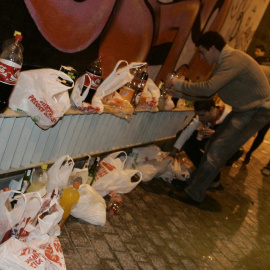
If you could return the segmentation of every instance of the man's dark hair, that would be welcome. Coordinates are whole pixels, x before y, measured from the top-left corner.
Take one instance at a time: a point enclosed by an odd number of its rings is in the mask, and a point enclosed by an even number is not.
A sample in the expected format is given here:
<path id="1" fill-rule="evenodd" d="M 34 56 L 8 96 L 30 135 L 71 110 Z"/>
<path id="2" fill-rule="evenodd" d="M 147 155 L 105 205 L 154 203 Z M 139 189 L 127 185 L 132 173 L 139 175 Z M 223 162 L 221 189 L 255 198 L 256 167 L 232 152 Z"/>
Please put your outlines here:
<path id="1" fill-rule="evenodd" d="M 262 52 L 266 52 L 265 47 L 262 45 L 258 45 L 257 44 L 256 49 L 260 49 Z"/>
<path id="2" fill-rule="evenodd" d="M 196 47 L 201 46 L 208 50 L 213 46 L 215 46 L 217 50 L 221 51 L 224 47 L 226 44 L 225 40 L 224 39 L 218 32 L 213 31 L 209 31 L 205 33 L 197 40 L 196 45 Z"/>
<path id="3" fill-rule="evenodd" d="M 194 110 L 197 111 L 210 111 L 212 107 L 215 107 L 215 103 L 213 99 L 209 100 L 203 101 L 195 101 L 194 104 Z"/>

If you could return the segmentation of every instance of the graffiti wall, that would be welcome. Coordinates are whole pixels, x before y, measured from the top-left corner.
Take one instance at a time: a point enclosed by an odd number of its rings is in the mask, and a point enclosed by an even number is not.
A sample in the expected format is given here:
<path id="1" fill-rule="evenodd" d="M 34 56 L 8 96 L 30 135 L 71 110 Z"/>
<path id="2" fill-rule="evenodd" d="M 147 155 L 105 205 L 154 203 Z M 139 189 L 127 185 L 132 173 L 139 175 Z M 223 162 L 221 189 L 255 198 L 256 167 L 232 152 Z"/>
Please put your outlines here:
<path id="1" fill-rule="evenodd" d="M 14 30 L 21 31 L 23 36 L 24 54 L 24 69 L 43 67 L 48 67 L 58 69 L 62 65 L 70 65 L 83 74 L 89 62 L 95 59 L 99 52 L 103 52 L 104 76 L 108 76 L 118 60 L 124 59 L 129 62 L 136 61 L 148 61 L 150 66 L 150 76 L 157 82 L 165 77 L 167 73 L 177 69 L 180 73 L 183 66 L 188 66 L 189 77 L 193 79 L 200 75 L 202 79 L 210 75 L 211 69 L 200 62 L 193 42 L 204 32 L 210 29 L 220 32 L 230 45 L 245 51 L 248 47 L 263 15 L 269 3 L 269 0 L 188 0 L 184 1 L 178 0 L 72 0 L 68 1 L 50 0 L 37 1 L 33 0 L 1 0 L 0 7 L 1 18 L 0 25 L 0 43 L 13 36 Z"/>

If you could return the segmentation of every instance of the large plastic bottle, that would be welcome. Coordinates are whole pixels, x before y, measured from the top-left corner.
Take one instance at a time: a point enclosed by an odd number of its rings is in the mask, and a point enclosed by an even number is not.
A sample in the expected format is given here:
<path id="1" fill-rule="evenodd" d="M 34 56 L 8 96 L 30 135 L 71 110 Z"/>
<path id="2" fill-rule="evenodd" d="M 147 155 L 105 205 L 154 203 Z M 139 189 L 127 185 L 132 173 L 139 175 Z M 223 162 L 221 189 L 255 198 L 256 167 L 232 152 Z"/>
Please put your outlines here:
<path id="1" fill-rule="evenodd" d="M 42 164 L 41 168 L 35 170 L 32 177 L 32 182 L 28 189 L 27 188 L 27 193 L 32 192 L 36 192 L 41 191 L 44 187 L 44 189 L 40 195 L 43 196 L 46 194 L 46 186 L 49 180 L 49 177 L 47 171 L 48 165 L 46 164 Z"/>
<path id="2" fill-rule="evenodd" d="M 3 50 L 0 56 L 0 113 L 4 112 L 8 106 L 9 98 L 16 83 L 20 73 L 23 61 L 23 47 L 21 43 L 22 37 L 21 33 L 15 30 L 14 34 L 15 38 L 11 39 L 5 41 L 3 45 Z"/>
<path id="3" fill-rule="evenodd" d="M 86 70 L 86 74 L 90 75 L 91 81 L 89 82 L 88 76 L 85 76 L 85 83 L 84 87 L 82 91 L 83 92 L 89 85 L 90 83 L 90 88 L 87 96 L 84 101 L 85 102 L 92 103 L 92 99 L 97 89 L 101 83 L 102 76 L 103 74 L 102 59 L 103 55 L 101 54 L 99 54 L 98 58 L 94 61 L 90 63 Z"/>
<path id="4" fill-rule="evenodd" d="M 80 183 L 79 182 L 75 182 L 73 186 L 74 187 L 67 187 L 63 190 L 62 195 L 60 202 L 60 204 L 64 211 L 62 218 L 59 224 L 60 227 L 62 227 L 68 218 L 70 214 L 73 203 L 74 204 L 79 200 L 80 196 L 78 189 L 80 185 Z"/>
<path id="5" fill-rule="evenodd" d="M 133 90 L 134 88 L 135 92 L 132 99 L 131 103 L 133 106 L 137 106 L 139 102 L 140 98 L 141 95 L 146 85 L 148 78 L 148 73 L 145 71 L 143 71 L 140 75 L 140 77 L 135 80 L 133 86 Z"/>

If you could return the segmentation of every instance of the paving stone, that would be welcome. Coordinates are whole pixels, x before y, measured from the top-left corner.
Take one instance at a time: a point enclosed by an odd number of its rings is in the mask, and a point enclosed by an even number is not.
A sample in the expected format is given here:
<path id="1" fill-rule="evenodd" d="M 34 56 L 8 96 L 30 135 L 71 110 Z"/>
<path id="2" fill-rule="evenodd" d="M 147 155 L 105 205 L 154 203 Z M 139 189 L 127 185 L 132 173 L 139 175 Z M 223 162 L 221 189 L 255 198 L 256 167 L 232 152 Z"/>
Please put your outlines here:
<path id="1" fill-rule="evenodd" d="M 157 254 L 157 249 L 152 242 L 148 241 L 150 240 L 145 238 L 139 238 L 138 236 L 137 240 L 140 245 L 144 251 L 148 253 Z"/>
<path id="2" fill-rule="evenodd" d="M 69 234 L 71 239 L 74 244 L 74 246 L 79 247 L 87 247 L 91 246 L 91 244 L 83 230 L 79 230 L 75 229 L 76 230 L 72 229 L 74 230 L 70 230 Z"/>
<path id="3" fill-rule="evenodd" d="M 102 263 L 103 268 L 101 269 L 110 270 L 117 270 L 122 269 L 122 268 L 119 263 L 118 261 L 114 260 L 104 260 L 103 258 Z"/>
<path id="4" fill-rule="evenodd" d="M 81 260 L 82 265 L 89 267 L 94 267 L 99 268 L 100 266 L 100 260 L 97 255 L 94 249 L 92 248 L 83 248 L 79 247 L 81 248 L 77 248 L 78 253 Z"/>
<path id="5" fill-rule="evenodd" d="M 115 253 L 120 263 L 124 270 L 125 269 L 130 270 L 134 270 L 139 269 L 136 263 L 132 257 L 128 252 L 120 252 L 116 251 Z"/>
<path id="6" fill-rule="evenodd" d="M 131 233 L 127 228 L 117 227 L 116 226 L 115 230 L 118 234 L 119 237 L 123 243 L 129 243 L 136 242 Z"/>
<path id="7" fill-rule="evenodd" d="M 150 258 L 153 264 L 156 268 L 157 269 L 162 269 L 166 270 L 171 268 L 170 267 L 168 263 L 164 260 L 165 259 L 157 255 L 149 255 Z"/>
<path id="8" fill-rule="evenodd" d="M 138 264 L 140 269 L 143 270 L 155 270 L 156 269 L 153 265 L 149 263 L 139 262 Z"/>
<path id="9" fill-rule="evenodd" d="M 106 234 L 108 233 L 104 234 L 105 237 L 112 250 L 117 251 L 126 251 L 126 249 L 124 245 L 117 234 Z"/>
<path id="10" fill-rule="evenodd" d="M 109 246 L 105 240 L 92 239 L 91 241 L 96 252 L 99 258 L 106 259 L 113 259 L 114 257 L 114 256 L 110 250 Z"/>
<path id="11" fill-rule="evenodd" d="M 143 250 L 139 245 L 140 244 L 126 244 L 126 246 L 129 252 L 134 259 L 135 261 L 140 262 L 147 262 L 148 260 L 147 256 L 145 252 Z"/>
<path id="12" fill-rule="evenodd" d="M 91 224 L 85 224 L 83 225 L 83 229 L 84 231 L 86 236 L 90 239 L 95 238 L 93 239 L 98 239 L 103 238 L 103 232 L 100 226 L 96 226 Z"/>

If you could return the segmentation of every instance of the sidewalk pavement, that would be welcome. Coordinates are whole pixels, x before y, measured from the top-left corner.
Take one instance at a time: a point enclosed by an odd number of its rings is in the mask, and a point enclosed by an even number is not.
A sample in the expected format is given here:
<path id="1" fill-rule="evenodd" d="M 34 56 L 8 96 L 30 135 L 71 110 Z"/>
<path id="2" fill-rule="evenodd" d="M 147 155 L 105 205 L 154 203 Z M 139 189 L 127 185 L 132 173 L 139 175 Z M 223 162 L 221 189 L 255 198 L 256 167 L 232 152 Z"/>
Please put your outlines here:
<path id="1" fill-rule="evenodd" d="M 208 195 L 200 207 L 196 207 L 185 204 L 168 196 L 170 185 L 159 179 L 155 179 L 147 183 L 142 183 L 128 194 L 123 195 L 124 205 L 119 213 L 106 222 L 105 226 L 101 227 L 92 225 L 72 217 L 66 222 L 59 237 L 63 249 L 68 270 L 103 270 L 115 269 L 134 270 L 138 269 L 147 270 L 153 269 L 164 270 L 170 269 L 189 270 L 266 270 L 270 269 L 270 177 L 264 177 L 259 170 L 267 164 L 270 154 L 270 134 L 269 131 L 263 143 L 254 153 L 249 165 L 242 165 L 243 157 L 232 166 L 223 168 L 221 180 L 223 189 L 208 191 Z M 252 139 L 243 147 L 247 150 L 253 139 Z"/>

